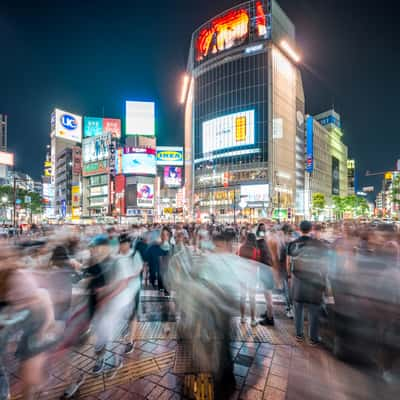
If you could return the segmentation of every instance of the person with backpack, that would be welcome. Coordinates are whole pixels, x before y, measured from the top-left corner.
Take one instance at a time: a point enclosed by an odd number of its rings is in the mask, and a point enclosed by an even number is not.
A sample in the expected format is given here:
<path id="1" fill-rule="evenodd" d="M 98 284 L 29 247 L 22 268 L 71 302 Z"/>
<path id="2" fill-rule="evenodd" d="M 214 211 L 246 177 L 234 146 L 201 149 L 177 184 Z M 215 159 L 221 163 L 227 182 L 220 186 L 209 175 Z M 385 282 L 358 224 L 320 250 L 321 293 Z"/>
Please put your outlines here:
<path id="1" fill-rule="evenodd" d="M 240 305 L 241 323 L 244 324 L 246 323 L 245 313 L 246 305 L 246 299 L 247 293 L 249 294 L 250 304 L 251 327 L 257 326 L 257 322 L 255 316 L 256 312 L 255 287 L 250 287 L 246 284 L 241 284 Z M 258 261 L 260 257 L 260 252 L 257 246 L 257 239 L 254 233 L 247 233 L 246 240 L 239 249 L 238 254 L 241 257 L 255 261 Z M 257 273 L 257 270 L 254 271 Z"/>
<path id="2" fill-rule="evenodd" d="M 300 225 L 301 236 L 296 240 L 290 243 L 288 247 L 288 254 L 291 259 L 291 273 L 289 277 L 291 281 L 292 296 L 294 307 L 296 335 L 296 340 L 300 342 L 304 342 L 304 308 L 307 307 L 309 314 L 309 337 L 311 345 L 316 345 L 320 342 L 319 333 L 319 319 L 323 297 L 326 287 L 326 283 L 328 268 L 328 247 L 321 241 L 311 237 L 312 225 L 310 221 L 303 221 Z"/>

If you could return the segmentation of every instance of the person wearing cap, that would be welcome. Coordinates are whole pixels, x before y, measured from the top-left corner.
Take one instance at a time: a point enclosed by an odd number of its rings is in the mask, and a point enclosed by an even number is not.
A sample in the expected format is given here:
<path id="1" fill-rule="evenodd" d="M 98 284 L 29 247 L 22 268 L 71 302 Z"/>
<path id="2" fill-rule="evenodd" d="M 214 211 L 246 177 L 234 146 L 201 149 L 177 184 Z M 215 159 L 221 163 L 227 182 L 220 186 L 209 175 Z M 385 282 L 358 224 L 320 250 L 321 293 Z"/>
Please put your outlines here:
<path id="1" fill-rule="evenodd" d="M 291 266 L 289 274 L 289 278 L 291 278 L 291 285 L 294 308 L 294 312 L 296 333 L 296 340 L 300 342 L 304 342 L 304 307 L 307 307 L 309 312 L 309 334 L 310 344 L 314 346 L 318 344 L 320 340 L 319 335 L 319 320 L 323 296 L 326 286 L 328 258 L 327 246 L 323 242 L 312 237 L 312 224 L 308 221 L 302 221 L 300 225 L 301 236 L 297 239 L 289 244 L 288 249 L 288 255 L 291 259 Z"/>

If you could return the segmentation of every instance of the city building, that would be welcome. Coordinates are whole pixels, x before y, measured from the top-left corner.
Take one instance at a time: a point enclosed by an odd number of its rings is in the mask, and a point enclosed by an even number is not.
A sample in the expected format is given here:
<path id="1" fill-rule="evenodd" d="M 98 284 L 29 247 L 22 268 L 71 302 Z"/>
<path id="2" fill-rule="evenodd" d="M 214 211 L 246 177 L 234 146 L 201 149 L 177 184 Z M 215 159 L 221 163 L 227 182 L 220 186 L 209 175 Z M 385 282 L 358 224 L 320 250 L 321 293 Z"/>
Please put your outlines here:
<path id="1" fill-rule="evenodd" d="M 325 217 L 330 217 L 332 213 L 332 196 L 346 197 L 348 194 L 348 161 L 347 157 L 348 151 L 347 147 L 342 141 L 343 133 L 341 129 L 340 115 L 333 110 L 330 110 L 316 116 L 307 116 L 306 123 L 306 177 L 305 181 L 306 189 L 305 201 L 307 205 L 307 210 L 306 214 L 307 218 L 311 217 L 313 194 L 320 193 L 324 195 L 326 205 L 327 209 L 325 213 Z"/>
<path id="2" fill-rule="evenodd" d="M 223 12 L 204 24 L 193 33 L 190 48 L 187 72 L 182 93 L 182 101 L 185 105 L 185 183 L 188 217 L 199 220 L 220 221 L 253 220 L 272 215 L 280 219 L 286 218 L 292 209 L 300 218 L 304 213 L 304 93 L 300 72 L 297 64 L 300 60 L 296 52 L 295 27 L 276 1 L 261 1 L 251 0 Z"/>
<path id="3" fill-rule="evenodd" d="M 155 209 L 155 214 L 157 221 L 170 222 L 183 221 L 185 213 L 185 206 L 183 180 L 184 173 L 183 169 L 184 159 L 183 153 L 184 153 L 183 147 L 165 147 L 157 146 L 157 174 L 155 196 L 156 194 Z"/>
<path id="4" fill-rule="evenodd" d="M 81 157 L 81 151 L 80 146 L 82 139 L 82 117 L 56 108 L 51 115 L 51 131 L 50 135 L 51 139 L 50 156 L 51 167 L 50 186 L 45 188 L 50 200 L 46 211 L 49 218 L 72 218 L 72 188 L 80 184 L 80 177 L 81 171 L 80 167 Z"/>
<path id="5" fill-rule="evenodd" d="M 103 217 L 111 215 L 113 206 L 111 192 L 113 182 L 116 150 L 121 138 L 121 119 L 102 118 L 84 117 L 84 125 L 82 145 L 82 217 Z M 75 187 L 76 199 L 75 208 L 79 207 L 79 190 Z"/>
<path id="6" fill-rule="evenodd" d="M 357 193 L 356 180 L 356 173 L 355 160 L 350 158 L 347 162 L 348 183 L 348 195 L 351 196 L 356 194 Z"/>
<path id="7" fill-rule="evenodd" d="M 341 127 L 341 117 L 335 110 L 331 109 L 313 117 L 329 132 L 330 149 L 331 155 L 332 179 L 332 195 L 336 195 L 342 197 L 346 197 L 348 193 L 348 175 L 347 171 L 348 149 L 342 140 L 344 133 Z"/>
<path id="8" fill-rule="evenodd" d="M 4 151 L 3 152 L 7 151 L 7 127 L 8 119 L 7 115 L 3 114 L 0 114 L 0 151 Z"/>
<path id="9" fill-rule="evenodd" d="M 155 103 L 143 101 L 126 101 L 125 128 L 125 146 L 117 149 L 117 153 L 115 169 L 115 182 L 112 190 L 115 207 L 113 211 L 113 215 L 119 217 L 121 222 L 134 223 L 150 223 L 154 221 L 155 208 L 157 172 L 156 161 L 156 137 L 155 114 Z"/>

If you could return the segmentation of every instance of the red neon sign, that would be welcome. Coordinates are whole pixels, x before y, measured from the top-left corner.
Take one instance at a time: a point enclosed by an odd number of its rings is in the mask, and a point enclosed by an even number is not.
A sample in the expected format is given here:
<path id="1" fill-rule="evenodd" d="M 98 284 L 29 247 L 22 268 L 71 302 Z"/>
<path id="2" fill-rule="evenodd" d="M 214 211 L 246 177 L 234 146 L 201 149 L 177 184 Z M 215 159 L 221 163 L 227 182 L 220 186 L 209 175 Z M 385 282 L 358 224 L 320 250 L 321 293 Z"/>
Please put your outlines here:
<path id="1" fill-rule="evenodd" d="M 256 4 L 256 22 L 257 32 L 258 36 L 265 36 L 267 32 L 267 19 L 264 11 L 263 4 L 261 1 L 257 1 Z"/>
<path id="2" fill-rule="evenodd" d="M 246 9 L 231 10 L 222 16 L 216 18 L 211 22 L 210 26 L 201 30 L 197 38 L 196 45 L 197 54 L 196 55 L 196 60 L 200 61 L 207 57 L 211 54 L 215 54 L 219 52 L 233 47 L 243 42 L 248 37 L 249 31 L 249 15 Z"/>

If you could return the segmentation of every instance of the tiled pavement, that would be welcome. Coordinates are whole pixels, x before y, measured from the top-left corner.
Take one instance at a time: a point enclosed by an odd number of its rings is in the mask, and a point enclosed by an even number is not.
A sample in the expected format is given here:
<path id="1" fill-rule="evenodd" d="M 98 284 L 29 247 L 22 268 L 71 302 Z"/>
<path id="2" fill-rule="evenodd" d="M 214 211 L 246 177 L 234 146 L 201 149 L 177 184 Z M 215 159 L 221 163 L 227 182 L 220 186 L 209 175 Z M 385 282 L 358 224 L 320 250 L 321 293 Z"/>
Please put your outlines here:
<path id="1" fill-rule="evenodd" d="M 235 391 L 231 397 L 232 400 L 280 400 L 325 399 L 329 400 L 370 399 L 390 400 L 399 398 L 395 388 L 388 388 L 377 378 L 361 370 L 342 363 L 334 358 L 322 348 L 310 348 L 307 344 L 297 345 L 292 341 L 293 333 L 292 322 L 285 319 L 280 311 L 276 328 L 263 328 L 267 333 L 260 339 L 256 329 L 254 335 L 236 334 L 231 344 L 236 382 Z M 177 369 L 177 364 L 186 365 L 189 361 L 182 358 L 181 349 L 172 329 L 170 335 L 163 334 L 162 327 L 165 323 L 155 321 L 164 305 L 154 299 L 152 306 L 143 301 L 142 309 L 147 307 L 149 319 L 154 322 L 143 321 L 142 328 L 147 322 L 146 335 L 140 336 L 135 345 L 135 351 L 124 357 L 124 367 L 112 378 L 108 373 L 96 378 L 91 377 L 90 371 L 94 363 L 94 346 L 90 344 L 84 346 L 73 354 L 62 359 L 48 364 L 48 379 L 37 395 L 38 399 L 59 399 L 65 388 L 82 373 L 87 376 L 87 380 L 77 398 L 105 400 L 112 399 L 145 399 L 170 400 L 188 398 L 205 400 L 210 398 L 207 394 L 207 390 L 201 391 L 196 383 L 189 391 L 184 383 L 196 381 L 196 373 L 185 368 Z M 21 388 L 21 382 L 17 375 L 17 364 L 10 358 L 8 365 L 11 375 L 13 397 L 17 399 Z M 111 352 L 121 354 L 122 344 L 116 343 Z M 237 324 L 236 330 L 243 328 Z M 173 318 L 167 315 L 167 321 Z M 142 320 L 146 319 L 143 312 Z M 170 327 L 175 324 L 169 322 Z"/>

